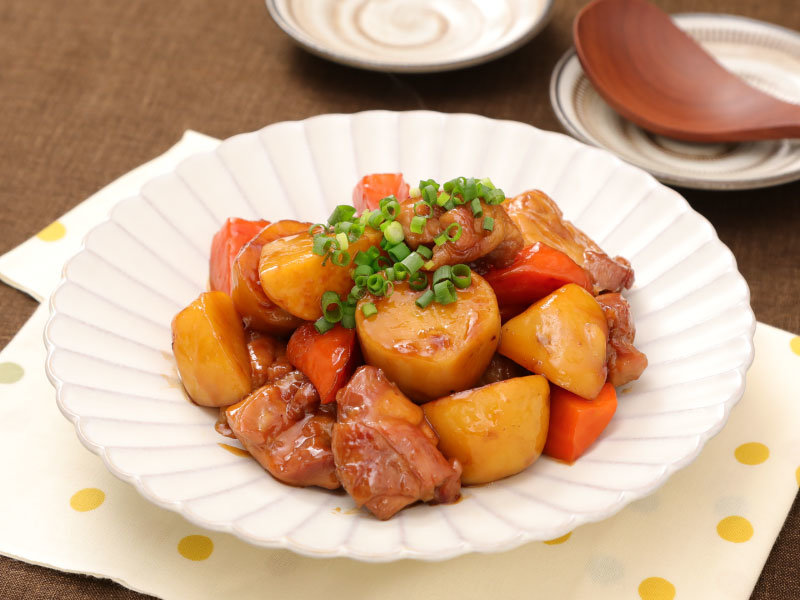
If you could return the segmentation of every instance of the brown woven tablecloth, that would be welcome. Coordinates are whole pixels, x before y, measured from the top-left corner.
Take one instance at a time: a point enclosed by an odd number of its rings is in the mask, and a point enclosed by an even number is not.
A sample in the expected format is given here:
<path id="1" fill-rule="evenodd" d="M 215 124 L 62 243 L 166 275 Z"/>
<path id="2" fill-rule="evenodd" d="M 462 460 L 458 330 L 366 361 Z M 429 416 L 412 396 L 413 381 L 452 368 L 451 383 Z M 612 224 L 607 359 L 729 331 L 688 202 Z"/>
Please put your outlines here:
<path id="1" fill-rule="evenodd" d="M 423 108 L 448 112 L 469 112 L 530 123 L 545 129 L 561 129 L 549 105 L 547 89 L 552 66 L 571 43 L 570 23 L 584 0 L 557 0 L 552 22 L 535 40 L 508 57 L 470 70 L 430 76 L 395 76 L 356 70 L 323 61 L 295 47 L 270 19 L 261 0 L 0 0 L 0 253 L 11 249 L 111 180 L 169 148 L 188 127 L 221 138 L 259 128 L 271 122 L 304 118 L 315 114 L 380 108 L 398 110 Z M 758 320 L 800 333 L 800 182 L 766 190 L 726 193 L 681 190 L 694 207 L 713 223 L 723 241 L 732 249 L 751 288 L 753 306 Z M 53 571 L 0 557 L 0 598 L 55 599 L 146 598 L 112 583 Z M 800 504 L 797 500 L 752 595 L 756 599 L 800 599 Z M 669 12 L 723 12 L 740 14 L 800 29 L 800 4 L 795 0 L 662 0 L 657 3 Z M 4 346 L 35 309 L 35 302 L 19 292 L 0 285 L 0 346 Z"/>

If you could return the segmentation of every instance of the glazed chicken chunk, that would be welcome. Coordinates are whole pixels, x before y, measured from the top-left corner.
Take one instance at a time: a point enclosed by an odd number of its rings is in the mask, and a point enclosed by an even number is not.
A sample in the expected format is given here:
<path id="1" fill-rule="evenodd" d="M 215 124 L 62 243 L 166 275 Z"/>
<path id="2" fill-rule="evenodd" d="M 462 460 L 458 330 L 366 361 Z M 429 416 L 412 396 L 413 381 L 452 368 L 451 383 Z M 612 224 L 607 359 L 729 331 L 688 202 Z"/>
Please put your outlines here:
<path id="1" fill-rule="evenodd" d="M 595 295 L 604 291 L 617 292 L 630 288 L 634 280 L 634 273 L 628 261 L 621 257 L 610 258 L 594 241 L 564 218 L 560 208 L 541 190 L 531 190 L 508 200 L 503 204 L 510 218 L 518 227 L 522 234 L 526 246 L 542 242 L 566 254 L 575 262 L 586 270 L 592 281 Z"/>
<path id="2" fill-rule="evenodd" d="M 386 520 L 403 508 L 418 501 L 451 502 L 459 498 L 461 466 L 457 460 L 448 462 L 437 448 L 438 438 L 425 420 L 422 409 L 406 398 L 381 370 L 370 366 L 362 366 L 355 373 L 347 386 L 337 393 L 338 417 L 333 429 L 333 452 L 337 475 L 343 486 L 359 506 L 364 506 L 380 519 Z"/>
<path id="3" fill-rule="evenodd" d="M 228 424 L 235 436 L 258 462 L 278 480 L 296 486 L 317 486 L 329 489 L 340 487 L 335 472 L 333 456 L 331 449 L 331 431 L 334 424 L 334 417 L 320 410 L 320 399 L 314 387 L 300 371 L 292 371 L 277 380 L 258 389 L 241 401 L 226 410 Z"/>
<path id="4" fill-rule="evenodd" d="M 647 366 L 648 362 L 645 355 L 633 346 L 633 342 L 635 335 L 635 329 L 627 300 L 618 293 L 608 293 L 595 297 L 602 308 L 609 327 L 609 334 L 607 348 L 608 381 L 617 388 L 631 381 L 638 379 Z"/>

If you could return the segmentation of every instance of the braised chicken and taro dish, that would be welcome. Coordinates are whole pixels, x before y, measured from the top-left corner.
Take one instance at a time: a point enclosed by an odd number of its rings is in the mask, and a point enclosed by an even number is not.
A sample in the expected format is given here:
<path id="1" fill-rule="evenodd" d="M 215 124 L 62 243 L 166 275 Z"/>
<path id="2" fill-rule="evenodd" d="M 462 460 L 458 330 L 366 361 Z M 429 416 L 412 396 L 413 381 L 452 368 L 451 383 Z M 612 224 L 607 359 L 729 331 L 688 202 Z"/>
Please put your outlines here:
<path id="1" fill-rule="evenodd" d="M 633 346 L 635 330 L 623 291 L 631 286 L 635 276 L 627 259 L 607 255 L 594 241 L 564 218 L 558 206 L 542 191 L 529 191 L 509 199 L 490 180 L 460 177 L 442 184 L 428 179 L 411 189 L 400 174 L 366 175 L 354 189 L 352 205 L 338 205 L 325 223 L 229 219 L 211 242 L 210 287 L 172 321 L 173 349 L 182 384 L 195 404 L 220 409 L 217 431 L 234 438 L 276 479 L 290 485 L 342 489 L 381 520 L 416 502 L 449 503 L 459 499 L 461 486 L 489 483 L 524 470 L 542 454 L 571 463 L 587 451 L 611 420 L 617 405 L 616 388 L 640 377 L 648 359 Z"/>

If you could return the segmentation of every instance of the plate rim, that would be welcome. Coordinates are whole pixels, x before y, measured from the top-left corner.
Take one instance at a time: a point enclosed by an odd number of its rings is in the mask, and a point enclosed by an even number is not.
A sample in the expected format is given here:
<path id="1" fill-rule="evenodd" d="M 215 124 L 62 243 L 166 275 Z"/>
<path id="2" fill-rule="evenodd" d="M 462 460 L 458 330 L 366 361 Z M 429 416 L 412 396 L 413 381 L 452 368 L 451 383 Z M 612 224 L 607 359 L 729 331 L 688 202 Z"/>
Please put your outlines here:
<path id="1" fill-rule="evenodd" d="M 577 59 L 577 54 L 573 44 L 557 61 L 551 74 L 549 85 L 549 94 L 551 107 L 561 125 L 572 137 L 586 144 L 605 150 L 625 162 L 648 173 L 664 184 L 691 189 L 725 191 L 747 190 L 768 188 L 800 180 L 800 167 L 788 172 L 764 177 L 740 180 L 711 180 L 695 177 L 684 177 L 656 169 L 652 169 L 629 161 L 612 150 L 587 136 L 568 118 L 563 106 L 563 100 L 557 91 L 567 64 L 573 59 Z M 734 14 L 718 14 L 703 12 L 670 14 L 671 19 L 691 19 L 710 18 L 722 20 L 744 22 L 766 27 L 794 37 L 800 43 L 800 33 L 773 23 Z M 680 26 L 680 20 L 675 24 Z"/>
<path id="2" fill-rule="evenodd" d="M 474 56 L 452 61 L 425 63 L 406 62 L 402 63 L 393 63 L 354 57 L 330 50 L 290 24 L 277 6 L 277 0 L 264 0 L 268 11 L 273 20 L 283 32 L 287 35 L 299 46 L 319 57 L 347 66 L 378 72 L 420 74 L 459 70 L 488 62 L 509 54 L 523 46 L 539 34 L 549 23 L 552 17 L 555 0 L 547 0 L 543 11 L 537 20 L 522 35 L 508 43 L 492 50 Z"/>
<path id="3" fill-rule="evenodd" d="M 150 491 L 143 481 L 144 475 L 126 472 L 115 465 L 108 454 L 109 446 L 93 442 L 83 429 L 80 415 L 69 409 L 64 402 L 63 387 L 68 384 L 59 378 L 52 365 L 59 348 L 50 335 L 51 330 L 59 315 L 55 302 L 60 290 L 71 283 L 66 274 L 72 262 L 88 251 L 87 241 L 94 231 L 114 223 L 113 216 L 117 205 L 140 197 L 128 196 L 115 204 L 108 216 L 92 228 L 84 237 L 77 252 L 66 261 L 62 269 L 60 281 L 48 300 L 49 316 L 43 331 L 43 339 L 46 349 L 45 372 L 56 393 L 56 403 L 61 413 L 73 424 L 78 438 L 87 449 L 101 458 L 105 466 L 114 476 L 134 486 L 140 495 L 157 506 L 177 513 L 188 521 L 206 529 L 231 534 L 245 542 L 259 547 L 288 549 L 302 555 L 317 558 L 345 557 L 365 562 L 381 563 L 404 559 L 438 562 L 470 553 L 496 553 L 506 551 L 534 541 L 542 541 L 543 533 L 519 529 L 516 535 L 500 543 L 484 546 L 463 540 L 446 551 L 431 552 L 414 550 L 402 545 L 390 553 L 361 552 L 348 547 L 346 541 L 341 543 L 333 550 L 321 551 L 298 543 L 284 536 L 267 540 L 246 535 L 230 523 L 207 521 L 187 509 L 183 500 L 166 501 Z M 649 485 L 627 490 L 617 490 L 616 500 L 606 508 L 590 512 L 572 513 L 566 524 L 547 532 L 554 539 L 582 525 L 607 519 L 635 500 L 648 496 L 663 486 L 675 472 L 690 464 L 697 458 L 707 442 L 719 433 L 727 423 L 731 410 L 741 399 L 745 390 L 747 372 L 754 358 L 754 337 L 756 321 L 750 302 L 749 286 L 739 270 L 734 256 L 728 247 L 720 240 L 715 228 L 703 215 L 693 209 L 680 193 L 669 190 L 678 197 L 690 214 L 708 225 L 713 236 L 709 241 L 718 245 L 730 263 L 728 272 L 734 272 L 744 285 L 744 297 L 740 303 L 748 318 L 748 327 L 729 340 L 741 339 L 747 344 L 747 354 L 743 363 L 724 373 L 735 373 L 738 380 L 735 390 L 721 404 L 723 413 L 719 421 L 712 427 L 701 433 L 682 436 L 696 438 L 695 448 L 681 459 L 663 467 L 661 474 Z M 472 113 L 446 113 L 424 110 L 403 111 L 369 110 L 352 113 L 325 113 L 299 120 L 276 122 L 254 131 L 240 133 L 225 139 L 213 150 L 195 153 L 183 159 L 169 172 L 152 178 L 143 184 L 142 188 L 155 180 L 168 177 L 184 163 L 202 155 L 213 155 L 225 143 L 240 137 L 259 133 L 271 127 L 329 117 L 372 115 L 434 114 L 449 117 L 464 115 L 494 122 L 511 122 L 547 135 L 563 137 L 575 144 L 582 143 L 562 133 L 540 129 L 527 123 L 505 119 L 494 119 Z M 639 167 L 625 163 L 654 181 L 656 186 L 662 186 L 651 175 Z M 612 153 L 599 149 L 615 161 L 620 159 Z"/>

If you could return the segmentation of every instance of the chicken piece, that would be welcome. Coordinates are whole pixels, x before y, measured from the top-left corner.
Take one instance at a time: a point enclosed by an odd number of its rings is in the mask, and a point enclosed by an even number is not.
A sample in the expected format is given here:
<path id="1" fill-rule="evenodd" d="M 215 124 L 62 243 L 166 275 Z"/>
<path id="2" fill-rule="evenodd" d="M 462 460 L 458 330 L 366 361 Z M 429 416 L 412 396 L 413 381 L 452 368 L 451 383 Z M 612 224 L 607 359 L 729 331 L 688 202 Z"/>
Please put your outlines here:
<path id="1" fill-rule="evenodd" d="M 560 209 L 544 192 L 537 190 L 528 191 L 508 200 L 503 204 L 510 218 L 520 229 L 526 245 L 542 242 L 565 253 L 588 272 L 591 277 L 595 295 L 604 291 L 617 292 L 630 288 L 634 280 L 634 273 L 628 261 L 621 257 L 610 258 L 600 247 L 585 234 L 564 218 Z"/>
<path id="2" fill-rule="evenodd" d="M 480 387 L 518 377 L 523 377 L 531 374 L 528 370 L 505 356 L 496 353 L 492 358 L 491 361 L 478 382 L 475 387 Z"/>
<path id="3" fill-rule="evenodd" d="M 648 365 L 647 356 L 634 347 L 633 342 L 635 335 L 635 329 L 627 300 L 618 293 L 608 293 L 595 297 L 603 310 L 609 327 L 609 335 L 607 347 L 607 358 L 608 380 L 613 386 L 618 387 L 637 379 Z"/>
<path id="4" fill-rule="evenodd" d="M 401 207 L 396 219 L 403 227 L 405 243 L 413 250 L 417 248 L 421 245 L 432 245 L 436 236 L 440 234 L 442 229 L 438 219 L 447 212 L 442 208 L 437 206 L 433 207 L 433 213 L 427 220 L 422 232 L 418 234 L 411 231 L 410 227 L 411 221 L 415 215 L 414 208 L 415 203 L 419 201 L 419 198 L 412 198 L 407 201 L 399 203 Z"/>
<path id="5" fill-rule="evenodd" d="M 337 475 L 343 486 L 359 506 L 364 506 L 381 520 L 387 519 L 403 508 L 418 501 L 452 502 L 459 497 L 461 466 L 457 460 L 448 462 L 437 448 L 438 438 L 425 420 L 422 409 L 406 398 L 393 383 L 388 380 L 381 370 L 370 366 L 362 366 L 355 372 L 348 385 L 337 393 L 338 418 L 333 430 L 333 452 Z"/>
<path id="6" fill-rule="evenodd" d="M 287 346 L 285 342 L 271 336 L 254 331 L 250 331 L 247 347 L 250 358 L 251 378 L 253 385 L 253 389 L 257 389 L 282 377 L 294 369 L 286 356 Z"/>
<path id="7" fill-rule="evenodd" d="M 275 478 L 285 483 L 298 486 L 317 486 L 329 489 L 339 488 L 331 447 L 331 432 L 336 418 L 319 410 L 319 396 L 310 381 L 299 371 L 292 371 L 281 378 L 256 390 L 240 402 L 228 408 L 226 412 L 229 427 L 248 452 Z"/>

